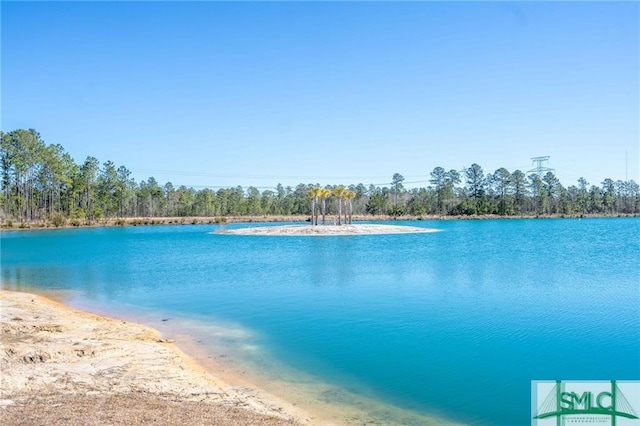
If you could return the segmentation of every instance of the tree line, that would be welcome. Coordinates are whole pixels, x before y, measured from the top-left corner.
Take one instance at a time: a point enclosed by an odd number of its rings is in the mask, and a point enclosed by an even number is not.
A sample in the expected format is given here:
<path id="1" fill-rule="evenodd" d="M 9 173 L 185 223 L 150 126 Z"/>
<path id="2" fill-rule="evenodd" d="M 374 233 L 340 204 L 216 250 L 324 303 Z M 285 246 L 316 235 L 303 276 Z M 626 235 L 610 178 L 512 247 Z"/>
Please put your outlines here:
<path id="1" fill-rule="evenodd" d="M 61 221 L 72 220 L 95 221 L 107 218 L 148 217 L 302 215 L 310 215 L 313 223 L 318 224 L 320 215 L 324 224 L 327 214 L 338 223 L 350 223 L 353 215 L 421 216 L 426 215 L 454 216 L 459 215 L 529 215 L 636 214 L 640 212 L 640 187 L 636 182 L 607 179 L 592 185 L 583 178 L 566 188 L 551 171 L 541 176 L 516 170 L 512 172 L 503 167 L 488 174 L 476 163 L 460 171 L 434 167 L 423 187 L 408 189 L 403 186 L 404 178 L 399 172 L 393 175 L 388 186 L 356 184 L 340 185 L 299 184 L 294 187 L 278 184 L 275 188 L 261 191 L 254 186 L 198 190 L 184 186 L 175 187 L 170 181 L 162 185 L 152 177 L 136 183 L 127 168 L 108 161 L 102 163 L 91 155 L 78 165 L 61 145 L 46 144 L 36 130 L 19 129 L 9 132 L 1 132 L 0 160 L 1 178 L 0 211 L 3 220 L 34 221 Z"/>

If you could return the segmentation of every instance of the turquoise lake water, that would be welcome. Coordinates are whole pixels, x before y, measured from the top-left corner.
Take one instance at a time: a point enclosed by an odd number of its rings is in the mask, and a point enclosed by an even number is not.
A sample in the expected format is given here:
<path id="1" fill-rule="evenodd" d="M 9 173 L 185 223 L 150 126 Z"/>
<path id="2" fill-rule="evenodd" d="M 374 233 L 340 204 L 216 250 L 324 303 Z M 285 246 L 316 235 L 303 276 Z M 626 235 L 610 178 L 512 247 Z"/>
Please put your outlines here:
<path id="1" fill-rule="evenodd" d="M 63 290 L 75 306 L 99 306 L 103 310 L 137 311 L 213 323 L 233 323 L 252 333 L 251 343 L 290 368 L 320 378 L 346 391 L 417 413 L 430 413 L 467 424 L 530 425 L 530 380 L 640 380 L 640 218 L 609 218 L 605 219 L 567 219 L 398 222 L 405 225 L 434 228 L 442 232 L 416 234 L 306 237 L 215 235 L 216 225 L 168 226 L 2 232 L 1 260 L 3 288 Z"/>

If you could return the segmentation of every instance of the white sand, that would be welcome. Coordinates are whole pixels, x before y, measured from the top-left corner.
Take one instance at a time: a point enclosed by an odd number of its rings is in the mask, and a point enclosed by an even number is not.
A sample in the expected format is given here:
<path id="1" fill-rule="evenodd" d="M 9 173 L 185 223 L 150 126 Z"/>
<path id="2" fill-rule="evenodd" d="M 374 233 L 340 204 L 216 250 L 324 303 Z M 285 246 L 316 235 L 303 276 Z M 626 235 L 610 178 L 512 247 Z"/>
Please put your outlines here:
<path id="1" fill-rule="evenodd" d="M 349 225 L 299 225 L 267 226 L 249 227 L 238 229 L 217 231 L 221 233 L 239 235 L 262 235 L 285 236 L 312 236 L 335 235 L 359 235 L 394 234 L 417 233 L 429 233 L 438 232 L 437 229 L 398 225 L 364 224 L 353 224 Z"/>
<path id="2" fill-rule="evenodd" d="M 209 419 L 202 424 L 300 424 L 287 410 L 301 414 L 292 407 L 283 407 L 255 396 L 252 390 L 231 386 L 206 372 L 156 331 L 141 325 L 82 312 L 36 295 L 0 290 L 0 424 L 145 424 L 151 421 L 155 424 L 176 424 L 193 421 L 187 415 Z M 87 422 L 87 416 L 96 416 L 92 422 Z"/>

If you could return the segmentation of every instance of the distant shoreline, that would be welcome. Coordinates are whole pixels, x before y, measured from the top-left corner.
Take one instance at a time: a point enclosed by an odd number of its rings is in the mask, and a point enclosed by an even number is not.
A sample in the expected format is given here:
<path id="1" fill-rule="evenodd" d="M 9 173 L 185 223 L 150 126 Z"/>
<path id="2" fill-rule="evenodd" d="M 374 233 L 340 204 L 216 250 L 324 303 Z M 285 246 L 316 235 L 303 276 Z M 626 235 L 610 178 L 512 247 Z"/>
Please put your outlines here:
<path id="1" fill-rule="evenodd" d="M 275 222 L 290 223 L 310 222 L 310 215 L 294 215 L 290 216 L 278 215 L 265 215 L 263 216 L 243 216 L 179 217 L 146 217 L 114 218 L 91 221 L 78 221 L 74 222 L 68 221 L 57 226 L 48 221 L 14 222 L 9 225 L 6 219 L 0 226 L 0 231 L 85 228 L 165 225 L 199 225 L 204 224 L 221 225 L 237 223 L 271 223 Z M 353 215 L 353 222 L 385 222 L 427 221 L 480 220 L 562 219 L 622 218 L 635 218 L 640 217 L 640 213 L 635 214 L 582 214 L 562 215 L 558 214 L 552 215 L 523 215 L 503 216 L 499 215 L 447 216 L 432 215 L 412 216 L 407 215 L 396 217 L 385 215 Z M 336 218 L 332 215 L 327 217 L 326 224 L 333 224 Z"/>

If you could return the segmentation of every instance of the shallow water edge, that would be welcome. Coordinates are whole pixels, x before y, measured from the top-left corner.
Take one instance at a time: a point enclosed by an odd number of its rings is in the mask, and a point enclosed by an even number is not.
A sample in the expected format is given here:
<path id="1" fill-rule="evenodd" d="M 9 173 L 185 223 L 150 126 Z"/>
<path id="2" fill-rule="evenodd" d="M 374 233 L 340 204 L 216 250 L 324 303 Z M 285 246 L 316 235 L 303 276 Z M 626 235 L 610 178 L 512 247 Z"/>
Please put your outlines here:
<path id="1" fill-rule="evenodd" d="M 253 332 L 236 324 L 225 322 L 214 323 L 192 318 L 163 318 L 160 312 L 99 304 L 77 298 L 73 291 L 44 289 L 34 286 L 21 286 L 17 289 L 0 282 L 0 289 L 35 294 L 80 311 L 106 317 L 143 325 L 161 333 L 163 339 L 171 342 L 194 363 L 215 378 L 228 385 L 269 405 L 282 407 L 283 412 L 296 418 L 306 424 L 319 425 L 386 424 L 409 425 L 457 425 L 461 424 L 437 415 L 427 415 L 403 409 L 353 393 L 303 372 L 294 370 L 275 359 L 260 346 L 250 343 Z"/>

